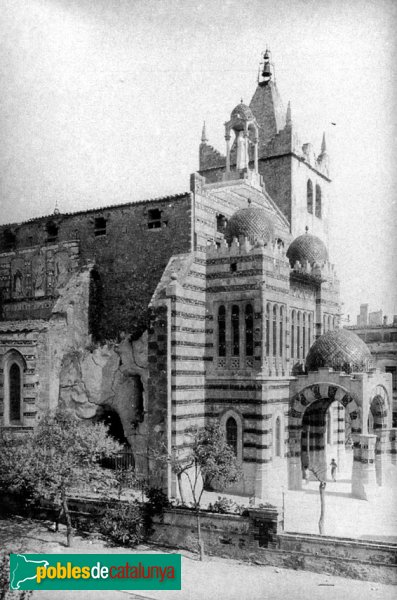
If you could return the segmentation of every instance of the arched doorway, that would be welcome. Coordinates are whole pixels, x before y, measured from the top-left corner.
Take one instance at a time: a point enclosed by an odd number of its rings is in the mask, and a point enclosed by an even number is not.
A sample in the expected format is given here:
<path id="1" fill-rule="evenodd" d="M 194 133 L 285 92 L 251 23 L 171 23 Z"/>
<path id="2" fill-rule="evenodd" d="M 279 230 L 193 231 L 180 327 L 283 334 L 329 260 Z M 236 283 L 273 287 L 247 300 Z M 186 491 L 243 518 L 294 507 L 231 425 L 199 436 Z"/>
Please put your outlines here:
<path id="1" fill-rule="evenodd" d="M 345 427 L 346 421 L 351 422 L 347 413 L 345 417 L 345 408 L 340 402 L 326 398 L 315 401 L 305 410 L 302 421 L 301 450 L 301 457 L 302 469 L 308 468 L 312 470 L 322 479 L 329 479 L 329 468 L 332 458 L 337 462 L 339 475 L 347 474 L 350 479 L 352 464 L 352 454 L 351 447 L 348 442 L 348 432 Z"/>
<path id="2" fill-rule="evenodd" d="M 302 479 L 304 468 L 308 467 L 316 473 L 317 477 L 323 480 L 329 479 L 330 471 L 330 463 L 333 457 L 338 465 L 339 472 L 343 473 L 344 479 L 352 480 L 353 459 L 352 452 L 352 441 L 358 441 L 358 436 L 361 432 L 360 411 L 354 398 L 344 389 L 336 385 L 324 384 L 319 385 L 315 384 L 305 388 L 291 399 L 290 404 L 289 433 L 289 489 L 301 489 Z"/>
<path id="3" fill-rule="evenodd" d="M 386 440 L 384 434 L 388 428 L 388 408 L 387 393 L 382 386 L 378 386 L 373 392 L 372 398 L 369 403 L 368 418 L 367 422 L 368 434 L 376 436 L 375 449 L 375 469 L 376 481 L 378 485 L 383 485 L 385 478 L 385 474 L 387 466 L 385 447 Z"/>
<path id="4" fill-rule="evenodd" d="M 125 436 L 123 426 L 120 418 L 117 412 L 111 407 L 107 405 L 103 405 L 100 409 L 96 416 L 96 420 L 105 424 L 108 428 L 109 435 L 111 436 L 123 446 L 123 449 L 116 458 L 105 459 L 103 465 L 108 468 L 126 468 L 135 465 L 134 457 L 130 446 L 126 437 Z"/>

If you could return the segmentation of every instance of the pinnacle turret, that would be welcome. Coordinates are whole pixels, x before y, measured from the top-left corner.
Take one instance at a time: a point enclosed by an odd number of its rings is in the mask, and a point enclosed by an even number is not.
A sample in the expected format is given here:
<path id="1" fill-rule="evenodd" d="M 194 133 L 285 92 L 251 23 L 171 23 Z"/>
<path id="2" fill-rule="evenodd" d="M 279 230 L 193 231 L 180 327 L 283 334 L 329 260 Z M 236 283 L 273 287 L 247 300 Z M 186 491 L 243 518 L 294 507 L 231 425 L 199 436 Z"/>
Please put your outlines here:
<path id="1" fill-rule="evenodd" d="M 321 155 L 327 153 L 327 149 L 326 142 L 325 132 L 324 131 L 323 135 L 321 147 Z"/>
<path id="2" fill-rule="evenodd" d="M 208 142 L 208 140 L 206 132 L 206 124 L 204 120 L 203 125 L 201 138 L 201 142 L 204 143 Z"/>
<path id="3" fill-rule="evenodd" d="M 286 124 L 287 126 L 291 126 L 292 124 L 291 105 L 291 102 L 289 100 L 286 115 Z"/>

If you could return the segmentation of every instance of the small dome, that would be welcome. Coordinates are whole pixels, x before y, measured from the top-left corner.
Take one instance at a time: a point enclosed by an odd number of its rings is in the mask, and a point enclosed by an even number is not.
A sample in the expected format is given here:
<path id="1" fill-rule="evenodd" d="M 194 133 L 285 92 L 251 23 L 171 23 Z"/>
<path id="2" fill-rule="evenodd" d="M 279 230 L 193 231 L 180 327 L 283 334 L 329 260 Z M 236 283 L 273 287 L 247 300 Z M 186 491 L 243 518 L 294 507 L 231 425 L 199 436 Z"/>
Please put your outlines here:
<path id="1" fill-rule="evenodd" d="M 298 261 L 302 264 L 307 261 L 311 265 L 317 263 L 321 266 L 328 261 L 328 254 L 327 249 L 323 241 L 316 236 L 306 233 L 293 240 L 288 249 L 286 254 L 290 261 L 291 267 L 294 267 L 296 261 Z"/>
<path id="2" fill-rule="evenodd" d="M 239 210 L 233 214 L 228 223 L 226 228 L 225 235 L 226 241 L 230 244 L 234 238 L 238 238 L 242 236 L 246 237 L 253 241 L 260 241 L 266 243 L 272 242 L 274 235 L 274 224 L 270 215 L 263 209 L 259 207 L 250 207 Z"/>
<path id="3" fill-rule="evenodd" d="M 357 372 L 367 371 L 371 367 L 372 361 L 371 353 L 369 349 L 362 339 L 357 336 L 354 332 L 346 329 L 337 329 L 332 331 L 328 331 L 317 339 L 311 347 L 306 359 L 306 371 L 314 371 L 324 367 L 332 368 L 336 371 Z"/>
<path id="4" fill-rule="evenodd" d="M 251 110 L 248 106 L 243 103 L 240 103 L 235 107 L 231 113 L 231 120 L 237 119 L 248 120 L 254 120 L 254 116 Z"/>

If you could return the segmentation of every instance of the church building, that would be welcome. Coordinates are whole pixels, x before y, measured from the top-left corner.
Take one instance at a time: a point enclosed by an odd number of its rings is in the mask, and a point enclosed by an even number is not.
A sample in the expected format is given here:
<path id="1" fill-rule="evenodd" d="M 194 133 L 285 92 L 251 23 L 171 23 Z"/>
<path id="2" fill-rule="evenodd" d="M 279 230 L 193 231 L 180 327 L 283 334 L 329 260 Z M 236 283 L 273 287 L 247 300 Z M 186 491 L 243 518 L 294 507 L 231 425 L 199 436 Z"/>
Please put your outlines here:
<path id="1" fill-rule="evenodd" d="M 351 473 L 353 496 L 364 498 L 385 481 L 386 466 L 395 458 L 395 433 L 391 421 L 391 375 L 372 369 L 370 350 L 354 332 L 340 328 L 339 282 L 328 252 L 330 207 L 332 202 L 330 168 L 325 136 L 317 154 L 311 143 L 300 142 L 290 105 L 284 110 L 275 80 L 270 51 L 265 51 L 257 86 L 249 106 L 240 101 L 225 118 L 225 150 L 223 154 L 209 144 L 204 126 L 199 151 L 199 169 L 190 178 L 190 191 L 151 200 L 70 213 L 55 212 L 51 215 L 0 227 L 0 305 L 1 425 L 19 435 L 32 429 L 45 411 L 61 404 L 73 410 L 80 418 L 106 420 L 115 436 L 129 447 L 139 471 L 150 471 L 149 449 L 160 437 L 169 447 L 185 447 L 187 428 L 219 422 L 243 469 L 243 479 L 230 491 L 278 503 L 282 488 L 301 489 L 303 469 L 308 466 L 325 479 L 331 457 Z M 170 496 L 178 495 L 175 475 L 165 470 L 162 480 Z"/>

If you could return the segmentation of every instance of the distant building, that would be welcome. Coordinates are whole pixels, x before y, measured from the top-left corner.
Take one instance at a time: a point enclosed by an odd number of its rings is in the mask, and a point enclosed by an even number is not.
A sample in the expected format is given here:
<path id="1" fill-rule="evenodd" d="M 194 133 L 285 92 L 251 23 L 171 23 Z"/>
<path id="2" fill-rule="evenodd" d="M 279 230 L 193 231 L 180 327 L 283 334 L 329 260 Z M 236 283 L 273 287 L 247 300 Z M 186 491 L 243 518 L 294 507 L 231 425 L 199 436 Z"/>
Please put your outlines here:
<path id="1" fill-rule="evenodd" d="M 393 426 L 397 427 L 397 315 L 394 315 L 392 322 L 388 322 L 387 316 L 383 316 L 382 310 L 374 312 L 368 312 L 368 304 L 360 304 L 360 313 L 357 317 L 356 325 L 346 326 L 346 328 L 352 330 L 366 343 L 370 350 L 374 360 L 374 366 L 387 373 L 391 373 L 392 377 L 393 403 Z"/>

